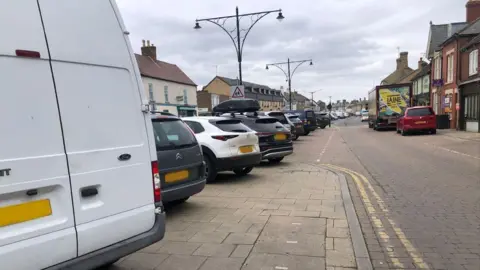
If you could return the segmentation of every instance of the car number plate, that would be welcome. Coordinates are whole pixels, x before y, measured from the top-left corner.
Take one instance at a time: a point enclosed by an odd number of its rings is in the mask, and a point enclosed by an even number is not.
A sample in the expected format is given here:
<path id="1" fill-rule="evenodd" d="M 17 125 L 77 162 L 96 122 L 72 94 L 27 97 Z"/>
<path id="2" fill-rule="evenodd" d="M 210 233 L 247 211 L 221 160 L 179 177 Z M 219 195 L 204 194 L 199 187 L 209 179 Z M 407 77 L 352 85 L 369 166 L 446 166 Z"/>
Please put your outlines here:
<path id="1" fill-rule="evenodd" d="M 167 183 L 171 183 L 184 180 L 188 178 L 189 176 L 189 171 L 187 170 L 182 170 L 180 171 L 168 173 L 165 176 L 165 182 Z"/>
<path id="2" fill-rule="evenodd" d="M 424 124 L 427 122 L 425 121 L 416 121 L 415 124 Z"/>
<path id="3" fill-rule="evenodd" d="M 249 153 L 253 152 L 253 146 L 242 146 L 240 147 L 239 148 L 240 152 L 243 153 Z"/>
<path id="4" fill-rule="evenodd" d="M 2 227 L 20 223 L 44 217 L 49 216 L 52 214 L 51 204 L 49 199 L 43 199 L 45 200 L 40 200 L 28 202 L 20 204 L 3 207 L 0 208 L 0 227 Z"/>
<path id="5" fill-rule="evenodd" d="M 274 138 L 277 142 L 278 141 L 286 140 L 287 136 L 285 134 L 281 134 L 281 133 L 279 134 L 275 134 Z"/>

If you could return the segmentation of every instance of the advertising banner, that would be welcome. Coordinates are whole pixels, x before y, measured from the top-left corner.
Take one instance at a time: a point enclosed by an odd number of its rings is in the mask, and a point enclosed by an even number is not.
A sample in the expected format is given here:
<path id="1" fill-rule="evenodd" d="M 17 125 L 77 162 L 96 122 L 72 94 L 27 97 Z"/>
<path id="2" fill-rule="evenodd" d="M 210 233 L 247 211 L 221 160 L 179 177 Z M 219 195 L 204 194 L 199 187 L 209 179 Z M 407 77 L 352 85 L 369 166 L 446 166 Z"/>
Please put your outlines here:
<path id="1" fill-rule="evenodd" d="M 378 116 L 383 117 L 396 116 L 403 115 L 407 107 L 410 107 L 410 94 L 408 85 L 403 87 L 389 88 L 379 88 L 379 112 Z"/>

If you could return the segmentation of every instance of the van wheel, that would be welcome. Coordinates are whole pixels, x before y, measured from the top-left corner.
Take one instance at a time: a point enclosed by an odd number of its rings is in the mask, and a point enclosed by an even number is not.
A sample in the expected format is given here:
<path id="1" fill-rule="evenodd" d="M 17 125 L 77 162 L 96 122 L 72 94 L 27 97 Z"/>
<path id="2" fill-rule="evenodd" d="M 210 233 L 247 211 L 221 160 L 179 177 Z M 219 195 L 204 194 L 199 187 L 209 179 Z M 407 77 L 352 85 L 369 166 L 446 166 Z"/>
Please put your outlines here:
<path id="1" fill-rule="evenodd" d="M 244 167 L 246 168 L 238 169 L 234 169 L 233 172 L 238 176 L 244 176 L 251 172 L 253 169 L 253 167 Z"/>
<path id="2" fill-rule="evenodd" d="M 211 159 L 208 155 L 204 155 L 205 167 L 205 174 L 206 182 L 209 183 L 215 180 L 215 179 L 217 175 L 217 171 L 215 166 Z"/>
<path id="3" fill-rule="evenodd" d="M 272 164 L 277 164 L 281 162 L 284 158 L 285 157 L 279 157 L 281 158 L 277 158 L 269 159 L 269 162 Z"/>

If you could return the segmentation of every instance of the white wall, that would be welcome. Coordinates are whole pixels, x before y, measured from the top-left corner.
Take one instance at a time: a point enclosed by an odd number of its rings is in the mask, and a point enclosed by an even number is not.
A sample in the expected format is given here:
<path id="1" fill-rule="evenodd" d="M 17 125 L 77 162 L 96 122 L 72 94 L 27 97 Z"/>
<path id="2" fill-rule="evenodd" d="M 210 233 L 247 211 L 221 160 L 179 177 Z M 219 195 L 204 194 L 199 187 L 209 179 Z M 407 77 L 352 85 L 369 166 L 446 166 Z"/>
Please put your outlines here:
<path id="1" fill-rule="evenodd" d="M 177 101 L 176 98 L 178 96 L 183 96 L 184 90 L 185 88 L 187 91 L 187 104 L 191 106 L 197 106 L 196 87 L 188 85 L 160 80 L 142 76 L 142 80 L 146 97 L 149 98 L 149 85 L 151 82 L 153 89 L 153 96 L 158 111 L 169 110 L 170 113 L 178 114 L 177 106 L 187 105 L 182 101 Z M 168 88 L 168 103 L 165 99 L 164 88 L 166 85 Z"/>

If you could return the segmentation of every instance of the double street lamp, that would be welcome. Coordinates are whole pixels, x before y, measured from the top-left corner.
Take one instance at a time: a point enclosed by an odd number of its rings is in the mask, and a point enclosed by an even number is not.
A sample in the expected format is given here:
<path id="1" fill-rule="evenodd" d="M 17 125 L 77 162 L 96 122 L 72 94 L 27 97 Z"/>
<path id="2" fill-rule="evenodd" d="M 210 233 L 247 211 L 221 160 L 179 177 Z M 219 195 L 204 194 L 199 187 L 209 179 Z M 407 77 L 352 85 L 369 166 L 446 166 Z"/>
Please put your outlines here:
<path id="1" fill-rule="evenodd" d="M 277 20 L 282 21 L 284 17 L 281 9 L 251 13 L 239 14 L 239 10 L 237 6 L 235 15 L 210 18 L 197 19 L 195 24 L 194 29 L 198 30 L 201 29 L 200 22 L 205 21 L 212 23 L 220 27 L 224 32 L 228 34 L 234 45 L 236 50 L 237 57 L 239 69 L 239 80 L 241 86 L 243 84 L 242 73 L 242 56 L 244 44 L 247 37 L 250 31 L 257 22 L 261 19 L 267 15 L 271 13 L 278 12 Z M 240 20 L 244 17 L 250 17 L 250 25 L 246 28 L 240 28 Z M 226 25 L 227 21 L 233 18 L 236 20 L 236 26 L 232 29 L 228 29 Z"/>
<path id="2" fill-rule="evenodd" d="M 269 67 L 269 66 L 273 66 L 279 68 L 285 75 L 288 82 L 289 100 L 289 105 L 291 111 L 292 109 L 292 98 L 291 83 L 291 79 L 298 68 L 300 66 L 305 63 L 309 63 L 309 65 L 313 65 L 313 60 L 311 59 L 301 60 L 291 61 L 288 57 L 287 62 L 283 62 L 268 64 L 267 63 L 266 68 L 268 71 Z M 290 65 L 292 64 L 296 64 L 295 68 L 294 68 L 292 73 Z M 282 66 L 286 65 L 287 66 L 287 70 L 286 72 Z"/>

